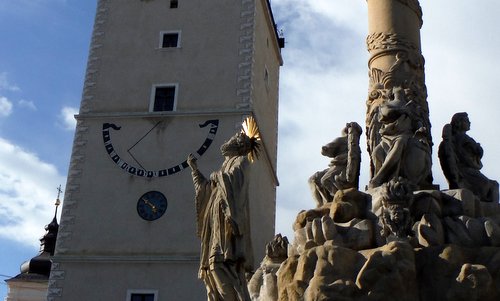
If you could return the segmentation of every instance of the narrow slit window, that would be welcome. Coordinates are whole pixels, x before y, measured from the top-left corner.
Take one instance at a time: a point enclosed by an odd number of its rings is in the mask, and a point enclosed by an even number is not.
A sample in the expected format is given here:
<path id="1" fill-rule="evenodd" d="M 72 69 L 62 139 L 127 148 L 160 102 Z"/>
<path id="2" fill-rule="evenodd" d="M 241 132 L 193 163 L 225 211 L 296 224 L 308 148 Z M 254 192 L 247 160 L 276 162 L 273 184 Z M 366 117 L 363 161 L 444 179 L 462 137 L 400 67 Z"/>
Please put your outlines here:
<path id="1" fill-rule="evenodd" d="M 153 111 L 157 112 L 160 111 L 173 111 L 174 109 L 175 101 L 176 87 L 174 86 L 159 86 L 161 87 L 156 87 L 154 91 L 154 98 Z"/>

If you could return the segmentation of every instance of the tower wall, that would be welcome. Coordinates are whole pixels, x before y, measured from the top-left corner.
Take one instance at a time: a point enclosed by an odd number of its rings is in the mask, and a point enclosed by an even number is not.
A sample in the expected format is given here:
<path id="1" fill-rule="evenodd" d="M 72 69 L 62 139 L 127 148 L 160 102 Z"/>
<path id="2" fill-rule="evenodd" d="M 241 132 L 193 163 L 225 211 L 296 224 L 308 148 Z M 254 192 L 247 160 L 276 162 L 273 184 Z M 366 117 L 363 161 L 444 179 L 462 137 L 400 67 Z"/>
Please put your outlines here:
<path id="1" fill-rule="evenodd" d="M 159 300 L 203 300 L 206 294 L 202 282 L 197 279 L 200 240 L 196 237 L 196 214 L 194 206 L 194 191 L 190 172 L 185 161 L 189 153 L 197 155 L 200 169 L 206 176 L 221 166 L 222 158 L 219 147 L 235 133 L 246 116 L 254 115 L 263 135 L 261 157 L 252 167 L 250 179 L 250 207 L 254 258 L 258 260 L 263 257 L 265 245 L 274 235 L 276 176 L 277 127 L 279 67 L 282 63 L 275 30 L 268 2 L 259 0 L 225 1 L 179 1 L 177 8 L 170 8 L 170 1 L 139 1 L 99 0 L 97 9 L 82 99 L 72 153 L 56 250 L 49 288 L 49 300 L 127 300 L 127 292 L 154 292 Z M 166 197 L 168 205 L 165 213 L 157 220 L 147 221 L 139 216 L 138 206 L 144 193 L 159 192 Z M 153 103 L 156 86 L 175 86 L 174 109 L 167 111 L 154 111 Z M 161 47 L 164 33 L 178 33 L 178 47 Z"/>

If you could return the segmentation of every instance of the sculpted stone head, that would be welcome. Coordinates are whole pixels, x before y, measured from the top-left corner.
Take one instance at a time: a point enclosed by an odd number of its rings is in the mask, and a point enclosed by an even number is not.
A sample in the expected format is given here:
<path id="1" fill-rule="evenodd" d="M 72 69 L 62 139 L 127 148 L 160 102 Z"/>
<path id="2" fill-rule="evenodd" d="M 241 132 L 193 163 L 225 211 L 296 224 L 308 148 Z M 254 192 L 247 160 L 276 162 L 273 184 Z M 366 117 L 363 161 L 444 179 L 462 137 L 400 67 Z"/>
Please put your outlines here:
<path id="1" fill-rule="evenodd" d="M 253 146 L 251 138 L 250 138 L 243 133 L 237 133 L 221 146 L 221 151 L 222 155 L 227 157 L 240 156 L 246 155 L 251 152 Z"/>
<path id="2" fill-rule="evenodd" d="M 453 115 L 451 122 L 452 128 L 454 132 L 465 132 L 469 130 L 470 130 L 470 123 L 467 112 L 461 112 Z"/>

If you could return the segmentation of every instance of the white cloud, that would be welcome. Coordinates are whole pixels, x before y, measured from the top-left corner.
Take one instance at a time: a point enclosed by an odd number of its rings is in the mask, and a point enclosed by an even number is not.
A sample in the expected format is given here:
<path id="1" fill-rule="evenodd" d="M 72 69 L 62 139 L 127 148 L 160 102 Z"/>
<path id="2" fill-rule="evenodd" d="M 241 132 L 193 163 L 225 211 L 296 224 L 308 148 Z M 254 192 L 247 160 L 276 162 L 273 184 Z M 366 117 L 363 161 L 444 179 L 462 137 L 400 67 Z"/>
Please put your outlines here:
<path id="1" fill-rule="evenodd" d="M 15 91 L 20 91 L 20 89 L 17 85 L 10 83 L 7 77 L 7 73 L 5 72 L 1 72 L 0 75 L 0 90 Z"/>
<path id="2" fill-rule="evenodd" d="M 34 111 L 38 109 L 37 108 L 33 101 L 29 101 L 22 99 L 18 101 L 18 103 L 19 107 L 26 108 Z"/>
<path id="3" fill-rule="evenodd" d="M 12 104 L 6 97 L 0 96 L 0 116 L 1 116 L 5 117 L 10 115 L 12 112 L 13 105 Z"/>
<path id="4" fill-rule="evenodd" d="M 57 171 L 53 165 L 43 162 L 36 155 L 21 148 L 4 139 L 0 138 L 0 236 L 24 244 L 35 246 L 40 245 L 38 240 L 44 233 L 44 225 L 51 221 L 54 211 L 54 201 L 57 195 L 56 187 L 65 180 Z"/>
<path id="5" fill-rule="evenodd" d="M 60 113 L 60 118 L 63 123 L 63 125 L 64 129 L 69 130 L 74 130 L 76 126 L 76 121 L 74 117 L 74 115 L 78 113 L 78 109 L 73 107 L 63 107 Z"/>

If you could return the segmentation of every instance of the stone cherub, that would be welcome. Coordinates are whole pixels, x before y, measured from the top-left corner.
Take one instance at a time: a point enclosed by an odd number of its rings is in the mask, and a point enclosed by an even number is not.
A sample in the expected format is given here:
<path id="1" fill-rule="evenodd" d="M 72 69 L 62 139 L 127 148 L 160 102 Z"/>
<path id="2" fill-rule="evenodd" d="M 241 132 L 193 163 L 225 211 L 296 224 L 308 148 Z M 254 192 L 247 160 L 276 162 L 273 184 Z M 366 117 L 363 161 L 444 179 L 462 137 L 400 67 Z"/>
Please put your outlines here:
<path id="1" fill-rule="evenodd" d="M 379 219 L 382 227 L 381 236 L 386 238 L 387 242 L 395 240 L 407 239 L 409 236 L 413 236 L 412 225 L 412 220 L 409 208 L 410 203 L 413 197 L 411 186 L 405 179 L 399 178 L 398 179 L 394 179 L 382 186 L 382 191 L 381 195 L 382 201 L 382 213 Z"/>
<path id="2" fill-rule="evenodd" d="M 314 199 L 319 207 L 326 203 L 331 202 L 336 192 L 340 190 L 351 188 L 358 189 L 359 183 L 359 177 L 361 157 L 361 150 L 359 146 L 359 139 L 363 129 L 355 122 L 346 123 L 346 127 L 342 131 L 342 136 L 337 138 L 331 142 L 322 147 L 322 155 L 332 158 L 328 168 L 322 171 L 318 171 L 313 175 L 308 180 Z"/>
<path id="3" fill-rule="evenodd" d="M 250 117 L 244 124 L 244 131 L 235 135 L 221 146 L 221 152 L 224 157 L 224 161 L 220 169 L 210 174 L 210 179 L 206 179 L 198 169 L 195 156 L 190 154 L 187 161 L 192 170 L 192 174 L 196 195 L 196 209 L 198 225 L 198 235 L 201 240 L 201 248 L 199 278 L 204 281 L 207 291 L 207 300 L 212 301 L 234 300 L 239 301 L 250 301 L 250 296 L 247 288 L 246 273 L 253 271 L 253 262 L 250 235 L 248 193 L 248 182 L 249 158 L 258 153 L 258 131 L 254 121 Z"/>
<path id="4" fill-rule="evenodd" d="M 449 189 L 455 189 L 464 188 L 469 190 L 479 197 L 481 201 L 492 202 L 498 202 L 499 196 L 499 185 L 497 181 L 490 180 L 479 171 L 482 167 L 481 159 L 483 155 L 483 149 L 475 140 L 465 133 L 470 130 L 470 122 L 467 113 L 461 112 L 453 115 L 451 123 L 444 126 L 442 135 L 443 139 L 439 147 L 438 154 L 443 172 L 449 184 Z"/>
<path id="5" fill-rule="evenodd" d="M 277 300 L 278 298 L 277 272 L 281 265 L 288 257 L 288 249 L 289 243 L 287 237 L 283 237 L 281 234 L 277 234 L 272 241 L 266 245 L 266 255 L 261 263 L 260 267 L 256 271 L 249 282 L 249 290 L 252 301 L 258 301 Z"/>

